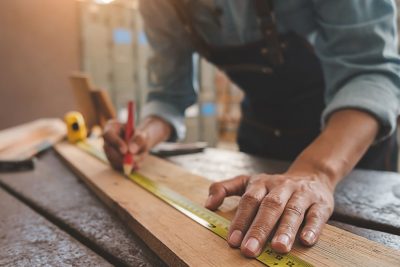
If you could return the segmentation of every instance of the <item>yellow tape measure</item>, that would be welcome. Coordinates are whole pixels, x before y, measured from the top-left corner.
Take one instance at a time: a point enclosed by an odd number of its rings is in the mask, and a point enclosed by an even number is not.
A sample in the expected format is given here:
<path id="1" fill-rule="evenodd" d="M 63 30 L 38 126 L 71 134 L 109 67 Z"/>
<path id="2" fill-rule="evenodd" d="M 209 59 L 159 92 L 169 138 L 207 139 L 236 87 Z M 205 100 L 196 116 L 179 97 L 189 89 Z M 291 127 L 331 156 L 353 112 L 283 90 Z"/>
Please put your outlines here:
<path id="1" fill-rule="evenodd" d="M 83 116 L 81 113 L 74 111 L 70 111 L 72 112 L 68 112 L 64 117 L 64 120 L 66 124 L 67 128 L 67 137 L 69 142 L 74 143 L 85 140 L 87 136 L 87 130 Z"/>
<path id="2" fill-rule="evenodd" d="M 153 181 L 139 174 L 135 173 L 129 176 L 130 179 L 142 187 L 170 205 L 196 222 L 208 229 L 227 241 L 228 230 L 230 223 L 230 221 L 219 215 L 191 201 L 168 188 Z M 285 267 L 311 267 L 312 265 L 291 254 L 280 254 L 273 251 L 268 245 L 257 259 L 259 261 L 268 266 Z M 95 147 L 86 142 L 78 142 L 77 146 L 105 163 L 109 163 L 103 151 L 99 150 Z"/>

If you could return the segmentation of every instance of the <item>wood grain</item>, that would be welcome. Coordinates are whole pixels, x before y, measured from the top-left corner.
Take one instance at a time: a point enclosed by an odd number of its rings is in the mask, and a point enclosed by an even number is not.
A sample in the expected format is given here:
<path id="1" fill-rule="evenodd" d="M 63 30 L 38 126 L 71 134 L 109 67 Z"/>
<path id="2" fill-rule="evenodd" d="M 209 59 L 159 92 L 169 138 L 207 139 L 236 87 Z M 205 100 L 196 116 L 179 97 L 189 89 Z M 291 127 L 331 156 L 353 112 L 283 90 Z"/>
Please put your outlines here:
<path id="1" fill-rule="evenodd" d="M 260 262 L 242 257 L 238 250 L 230 249 L 226 242 L 191 220 L 113 170 L 107 165 L 69 144 L 61 143 L 56 146 L 56 150 L 67 163 L 102 200 L 123 219 L 126 224 L 147 243 L 149 247 L 171 266 L 261 266 Z M 306 248 L 296 244 L 292 253 L 316 266 L 400 266 L 400 252 L 331 226 L 326 225 L 318 244 L 311 248 Z M 204 178 L 190 173 L 170 163 L 154 157 L 149 156 L 140 168 L 141 174 L 167 186 L 195 202 L 203 204 L 208 194 L 208 187 L 211 182 Z M 237 199 L 233 198 L 226 201 L 221 209 L 220 214 L 230 219 L 234 211 Z"/>
<path id="2" fill-rule="evenodd" d="M 0 160 L 23 160 L 32 157 L 37 153 L 40 146 L 45 143 L 48 144 L 54 144 L 64 138 L 66 133 L 66 129 L 64 123 L 58 119 L 40 119 L 19 126 L 0 131 Z"/>

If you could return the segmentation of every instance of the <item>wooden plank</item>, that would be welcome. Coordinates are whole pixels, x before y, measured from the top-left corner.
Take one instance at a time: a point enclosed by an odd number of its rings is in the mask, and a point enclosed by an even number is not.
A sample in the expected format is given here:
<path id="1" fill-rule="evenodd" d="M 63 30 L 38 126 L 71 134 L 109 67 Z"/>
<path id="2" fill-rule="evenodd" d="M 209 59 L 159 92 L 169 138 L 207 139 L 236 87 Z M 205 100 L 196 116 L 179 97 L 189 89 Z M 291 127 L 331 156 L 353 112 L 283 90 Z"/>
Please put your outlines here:
<path id="1" fill-rule="evenodd" d="M 111 266 L 107 261 L 71 237 L 18 200 L 0 188 L 0 266 Z"/>
<path id="2" fill-rule="evenodd" d="M 81 112 L 84 117 L 88 129 L 91 129 L 93 126 L 98 125 L 99 119 L 94 102 L 93 103 L 92 92 L 94 87 L 89 75 L 80 72 L 76 72 L 71 74 L 69 78 L 72 86 L 74 97 L 77 107 L 77 111 Z"/>
<path id="3" fill-rule="evenodd" d="M 106 90 L 98 89 L 94 86 L 90 78 L 90 76 L 84 73 L 77 72 L 70 75 L 70 81 L 73 89 L 75 100 L 78 106 L 78 111 L 82 113 L 89 129 L 93 129 L 93 126 L 99 125 L 103 127 L 108 120 L 111 119 L 116 118 L 116 112 L 111 100 Z"/>
<path id="4" fill-rule="evenodd" d="M 121 217 L 128 226 L 136 233 L 163 259 L 170 265 L 213 266 L 261 266 L 258 262 L 242 257 L 238 250 L 229 249 L 226 242 L 172 208 L 110 168 L 110 167 L 72 145 L 65 143 L 56 145 L 56 150 L 98 196 Z M 331 226 L 326 225 L 318 244 L 311 248 L 305 248 L 296 243 L 292 253 L 317 266 L 398 266 L 400 262 L 400 252 Z M 190 173 L 168 162 L 149 156 L 141 167 L 140 173 L 171 188 L 195 202 L 203 204 L 206 199 L 210 182 L 202 177 Z M 232 198 L 224 203 L 221 214 L 230 219 L 234 211 L 236 201 Z"/>
<path id="5" fill-rule="evenodd" d="M 104 127 L 107 121 L 111 119 L 115 119 L 116 117 L 116 112 L 111 100 L 106 90 L 93 90 L 91 93 L 92 99 L 95 105 L 99 120 L 98 122 L 100 126 Z"/>
<path id="6" fill-rule="evenodd" d="M 327 222 L 329 223 L 328 224 L 350 232 L 357 235 L 364 237 L 368 239 L 385 245 L 386 246 L 399 250 L 400 250 L 400 236 L 398 235 L 391 234 L 384 232 L 377 231 L 359 227 L 349 224 L 332 220 L 331 220 Z"/>
<path id="7" fill-rule="evenodd" d="M 21 160 L 29 158 L 36 154 L 40 150 L 43 145 L 47 146 L 55 143 L 61 140 L 66 134 L 66 128 L 63 122 L 59 119 L 41 119 L 15 127 L 0 131 L 0 160 Z"/>
<path id="8" fill-rule="evenodd" d="M 37 159 L 34 170 L 25 172 L 5 173 L 0 173 L 0 185 L 13 192 L 18 198 L 23 199 L 41 213 L 52 218 L 52 222 L 67 231 L 116 266 L 140 266 L 145 267 L 165 265 L 145 244 L 140 238 L 135 235 L 113 214 L 99 200 L 61 161 L 51 149 Z"/>

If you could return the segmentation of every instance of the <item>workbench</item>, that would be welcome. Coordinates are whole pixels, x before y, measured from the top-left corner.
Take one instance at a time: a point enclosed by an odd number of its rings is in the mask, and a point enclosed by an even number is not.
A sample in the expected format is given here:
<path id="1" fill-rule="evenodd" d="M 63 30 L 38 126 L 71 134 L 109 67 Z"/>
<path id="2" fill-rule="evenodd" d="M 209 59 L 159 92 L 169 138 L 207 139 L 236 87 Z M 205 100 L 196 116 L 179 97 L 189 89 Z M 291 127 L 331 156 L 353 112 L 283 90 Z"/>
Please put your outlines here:
<path id="1" fill-rule="evenodd" d="M 126 266 L 165 266 L 163 262 L 109 210 L 103 204 L 65 165 L 51 149 L 37 159 L 35 170 L 30 171 L 0 174 L 0 266 L 107 266 L 111 265 Z M 338 185 L 335 196 L 335 211 L 329 223 L 351 232 L 400 250 L 400 175 L 395 173 L 356 170 Z M 262 172 L 277 173 L 285 170 L 289 164 L 285 162 L 256 158 L 242 153 L 210 148 L 201 153 L 171 157 L 167 159 L 194 173 L 217 180 L 229 178 L 241 174 L 249 174 Z"/>

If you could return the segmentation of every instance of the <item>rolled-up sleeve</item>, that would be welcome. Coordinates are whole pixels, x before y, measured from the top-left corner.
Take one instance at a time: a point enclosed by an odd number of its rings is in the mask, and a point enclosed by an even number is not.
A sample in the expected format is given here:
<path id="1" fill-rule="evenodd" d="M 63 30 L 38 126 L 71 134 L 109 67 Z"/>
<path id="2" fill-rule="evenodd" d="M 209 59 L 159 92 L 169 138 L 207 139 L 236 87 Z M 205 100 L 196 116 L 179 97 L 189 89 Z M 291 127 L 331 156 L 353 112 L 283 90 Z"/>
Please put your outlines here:
<path id="1" fill-rule="evenodd" d="M 393 133 L 397 125 L 396 120 L 399 113 L 400 87 L 400 61 L 398 53 L 398 48 L 396 18 L 396 6 L 393 0 L 313 0 L 318 30 L 315 47 L 323 68 L 326 84 L 325 100 L 327 105 L 322 115 L 322 122 L 323 128 L 330 115 L 339 110 L 350 108 L 358 109 L 369 113 L 379 121 L 381 127 L 376 142 L 381 141 Z"/>
<path id="2" fill-rule="evenodd" d="M 157 116 L 165 120 L 173 126 L 174 132 L 169 140 L 183 139 L 185 135 L 186 130 L 184 122 L 184 113 L 186 108 L 196 102 L 196 95 L 193 85 L 193 66 L 192 59 L 193 49 L 185 34 L 182 26 L 169 2 L 165 0 L 141 0 L 139 3 L 140 10 L 144 23 L 145 32 L 152 50 L 152 55 L 148 62 L 148 78 L 149 92 L 147 98 L 147 102 L 144 106 L 141 115 L 143 117 L 152 116 Z"/>

